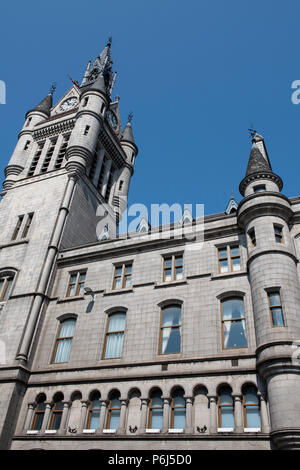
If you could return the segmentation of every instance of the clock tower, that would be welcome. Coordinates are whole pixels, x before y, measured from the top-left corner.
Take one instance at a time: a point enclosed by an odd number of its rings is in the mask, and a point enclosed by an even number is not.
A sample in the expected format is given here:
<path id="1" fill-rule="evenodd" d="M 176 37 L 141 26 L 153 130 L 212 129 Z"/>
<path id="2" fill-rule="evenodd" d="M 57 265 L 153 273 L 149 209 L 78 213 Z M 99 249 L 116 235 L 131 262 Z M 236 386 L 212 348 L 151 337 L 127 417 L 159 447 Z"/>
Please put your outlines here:
<path id="1" fill-rule="evenodd" d="M 138 152 L 134 140 L 130 121 L 122 128 L 119 109 L 119 98 L 113 99 L 112 94 L 115 77 L 112 68 L 111 38 L 93 63 L 88 64 L 81 84 L 75 81 L 72 86 L 57 103 L 53 103 L 54 87 L 38 105 L 26 113 L 24 125 L 19 134 L 17 144 L 5 171 L 1 204 L 0 265 L 7 275 L 8 282 L 12 284 L 9 301 L 1 304 L 0 331 L 5 331 L 5 337 L 0 335 L 0 344 L 4 345 L 3 359 L 6 367 L 14 367 L 18 364 L 25 368 L 30 366 L 34 345 L 35 336 L 40 324 L 43 310 L 48 301 L 48 296 L 58 251 L 114 236 L 117 224 L 126 205 L 130 181 L 134 171 L 135 158 Z M 8 387 L 7 394 L 14 394 L 13 387 L 20 387 L 13 378 Z M 0 421 L 0 430 L 5 423 Z M 3 389 L 2 396 L 6 393 Z"/>

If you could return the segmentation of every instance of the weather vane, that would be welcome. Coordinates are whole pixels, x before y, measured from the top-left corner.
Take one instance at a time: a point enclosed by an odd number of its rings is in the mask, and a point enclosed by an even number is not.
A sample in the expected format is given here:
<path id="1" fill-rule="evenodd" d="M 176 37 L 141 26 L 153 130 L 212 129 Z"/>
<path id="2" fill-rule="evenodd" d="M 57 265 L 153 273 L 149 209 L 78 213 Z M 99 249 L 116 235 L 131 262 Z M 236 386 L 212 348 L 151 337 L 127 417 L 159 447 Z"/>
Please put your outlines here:
<path id="1" fill-rule="evenodd" d="M 253 124 L 250 124 L 250 128 L 247 130 L 250 132 L 252 139 L 256 134 L 257 132 L 254 128 Z"/>
<path id="2" fill-rule="evenodd" d="M 130 124 L 133 118 L 133 112 L 131 111 L 128 116 L 128 121 Z"/>
<path id="3" fill-rule="evenodd" d="M 56 82 L 54 82 L 51 86 L 50 90 L 50 94 L 53 95 L 53 94 L 56 89 Z"/>

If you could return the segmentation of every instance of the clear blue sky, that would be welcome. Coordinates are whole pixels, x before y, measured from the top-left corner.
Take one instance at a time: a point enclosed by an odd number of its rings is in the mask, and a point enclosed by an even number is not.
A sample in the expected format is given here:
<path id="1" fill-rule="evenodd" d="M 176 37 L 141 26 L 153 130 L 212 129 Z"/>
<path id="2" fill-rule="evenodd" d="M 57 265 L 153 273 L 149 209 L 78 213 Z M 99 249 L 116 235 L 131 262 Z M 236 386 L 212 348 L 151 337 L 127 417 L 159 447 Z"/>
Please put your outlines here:
<path id="1" fill-rule="evenodd" d="M 52 82 L 57 81 L 56 100 L 60 98 L 70 86 L 67 74 L 78 80 L 82 77 L 87 61 L 96 57 L 110 35 L 113 39 L 112 50 L 115 68 L 118 74 L 114 95 L 119 94 L 123 125 L 130 110 L 134 112 L 133 129 L 139 152 L 130 191 L 130 203 L 205 203 L 205 214 L 223 211 L 232 191 L 239 201 L 238 185 L 245 173 L 250 149 L 249 127 L 251 123 L 264 136 L 273 168 L 284 180 L 284 194 L 294 196 L 300 193 L 299 177 L 300 163 L 300 106 L 291 103 L 291 83 L 300 78 L 299 32 L 300 1 L 256 0 L 170 0 L 58 1 L 46 2 L 26 1 L 1 2 L 1 58 L 0 79 L 7 83 L 7 105 L 0 105 L 0 170 L 2 174 L 16 143 L 17 135 L 22 126 L 26 111 L 36 105 L 48 92 Z"/>

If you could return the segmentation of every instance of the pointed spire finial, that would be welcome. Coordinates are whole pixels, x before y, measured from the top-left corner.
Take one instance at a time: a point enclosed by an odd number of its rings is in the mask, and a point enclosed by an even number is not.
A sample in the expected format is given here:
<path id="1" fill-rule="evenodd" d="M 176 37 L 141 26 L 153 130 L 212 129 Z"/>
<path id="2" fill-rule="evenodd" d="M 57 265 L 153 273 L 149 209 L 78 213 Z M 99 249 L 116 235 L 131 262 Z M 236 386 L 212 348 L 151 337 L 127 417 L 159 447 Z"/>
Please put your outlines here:
<path id="1" fill-rule="evenodd" d="M 110 47 L 112 43 L 112 37 L 111 35 L 108 39 L 107 46 L 109 46 Z"/>
<path id="2" fill-rule="evenodd" d="M 131 123 L 133 118 L 133 113 L 131 110 L 128 116 L 128 123 Z"/>
<path id="3" fill-rule="evenodd" d="M 55 83 L 51 83 L 53 84 L 51 85 L 49 94 L 52 96 L 56 89 L 56 82 L 53 82 Z"/>

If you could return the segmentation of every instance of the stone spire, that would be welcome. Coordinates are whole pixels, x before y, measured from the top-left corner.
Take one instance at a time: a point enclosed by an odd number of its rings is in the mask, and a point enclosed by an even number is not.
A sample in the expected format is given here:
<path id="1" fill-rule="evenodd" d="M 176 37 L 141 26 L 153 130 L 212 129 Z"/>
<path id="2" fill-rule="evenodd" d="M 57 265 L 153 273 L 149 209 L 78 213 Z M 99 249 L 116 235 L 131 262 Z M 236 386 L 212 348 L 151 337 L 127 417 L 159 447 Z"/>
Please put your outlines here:
<path id="1" fill-rule="evenodd" d="M 123 132 L 121 140 L 124 141 L 126 141 L 130 143 L 135 144 L 135 142 L 133 134 L 131 122 L 133 117 L 133 113 L 131 111 L 128 116 L 128 121 L 126 126 Z"/>
<path id="2" fill-rule="evenodd" d="M 43 113 L 48 117 L 50 116 L 50 112 L 53 104 L 52 93 L 50 92 L 36 107 L 30 110 L 26 113 L 26 116 L 31 112 L 35 111 L 39 111 Z"/>
<path id="3" fill-rule="evenodd" d="M 109 39 L 105 47 L 92 64 L 89 63 L 87 68 L 82 82 L 81 87 L 87 86 L 93 84 L 97 79 L 99 75 L 103 76 L 106 92 L 106 93 L 110 95 L 112 90 L 114 80 L 112 68 L 113 62 L 111 56 L 111 48 L 112 38 Z"/>
<path id="4" fill-rule="evenodd" d="M 252 140 L 252 146 L 249 157 L 248 164 L 245 177 L 240 184 L 239 189 L 242 195 L 248 195 L 248 190 L 246 189 L 258 180 L 272 181 L 276 184 L 280 192 L 283 186 L 281 178 L 273 172 L 267 152 L 263 137 L 255 131 L 251 130 Z"/>

